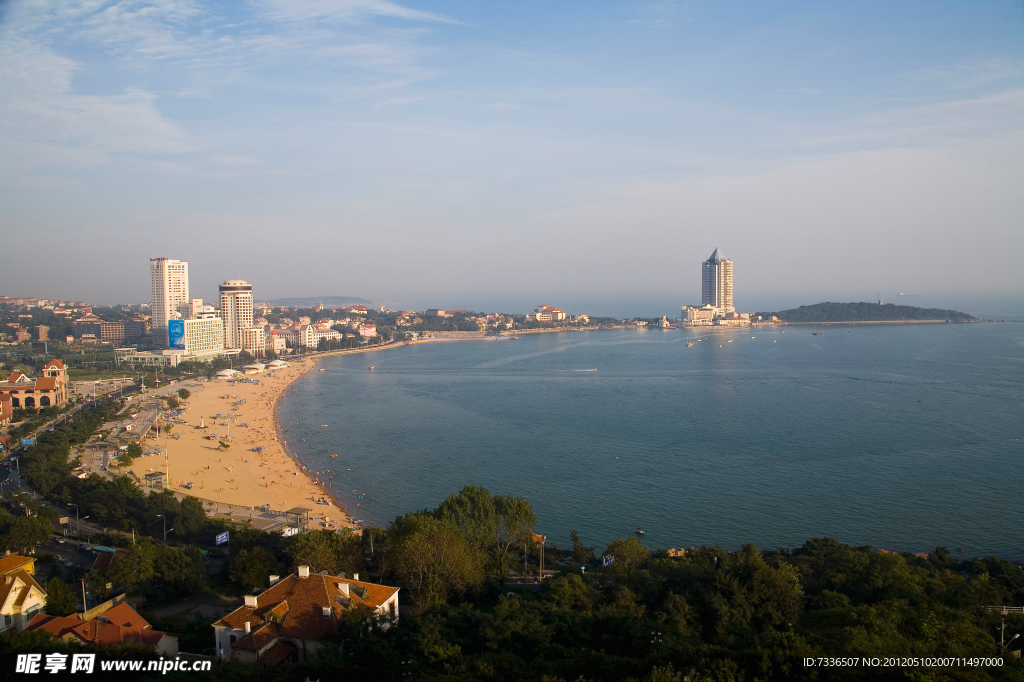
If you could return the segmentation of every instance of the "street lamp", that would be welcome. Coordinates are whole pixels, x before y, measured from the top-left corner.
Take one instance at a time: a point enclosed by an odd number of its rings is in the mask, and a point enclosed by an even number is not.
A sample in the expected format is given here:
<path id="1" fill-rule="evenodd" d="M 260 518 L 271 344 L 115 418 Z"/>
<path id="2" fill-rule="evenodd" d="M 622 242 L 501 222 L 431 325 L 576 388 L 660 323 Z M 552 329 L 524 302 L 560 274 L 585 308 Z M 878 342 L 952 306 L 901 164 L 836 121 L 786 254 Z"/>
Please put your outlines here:
<path id="1" fill-rule="evenodd" d="M 78 504 L 68 503 L 67 507 L 68 506 L 75 506 L 76 508 L 76 523 L 78 526 L 78 530 L 75 534 L 80 535 L 80 522 L 78 517 L 79 513 Z"/>
<path id="2" fill-rule="evenodd" d="M 163 540 L 166 545 L 167 532 L 173 532 L 173 528 L 167 530 L 166 523 L 166 516 L 159 514 L 156 516 L 163 519 L 163 529 L 164 527 Z"/>

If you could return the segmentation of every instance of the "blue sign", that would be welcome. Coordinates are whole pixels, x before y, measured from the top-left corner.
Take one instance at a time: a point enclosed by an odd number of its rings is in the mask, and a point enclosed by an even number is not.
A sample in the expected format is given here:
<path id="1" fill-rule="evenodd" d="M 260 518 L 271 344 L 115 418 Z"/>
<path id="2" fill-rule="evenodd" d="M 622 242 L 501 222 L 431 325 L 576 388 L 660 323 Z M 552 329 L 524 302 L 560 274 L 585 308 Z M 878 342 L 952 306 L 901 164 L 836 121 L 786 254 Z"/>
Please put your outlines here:
<path id="1" fill-rule="evenodd" d="M 606 566 L 610 565 L 614 561 L 615 557 L 614 555 L 607 555 L 602 557 L 603 561 L 603 565 Z"/>
<path id="2" fill-rule="evenodd" d="M 216 545 L 220 546 L 219 545 L 227 543 L 229 538 L 229 532 L 224 532 L 217 535 L 216 538 Z"/>
<path id="3" fill-rule="evenodd" d="M 170 320 L 168 323 L 168 340 L 169 348 L 185 350 L 185 329 L 184 320 Z"/>
<path id="4" fill-rule="evenodd" d="M 35 441 L 33 440 L 35 439 L 22 439 L 21 442 L 22 445 L 33 445 Z"/>

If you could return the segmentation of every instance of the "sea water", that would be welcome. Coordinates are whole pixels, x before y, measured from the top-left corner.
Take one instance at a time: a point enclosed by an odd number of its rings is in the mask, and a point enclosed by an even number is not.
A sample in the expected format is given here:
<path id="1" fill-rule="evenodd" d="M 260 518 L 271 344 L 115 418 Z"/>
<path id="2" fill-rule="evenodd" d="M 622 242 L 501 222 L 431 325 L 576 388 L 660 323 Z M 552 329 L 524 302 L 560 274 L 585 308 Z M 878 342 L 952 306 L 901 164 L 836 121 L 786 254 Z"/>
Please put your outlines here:
<path id="1" fill-rule="evenodd" d="M 466 483 L 529 499 L 538 517 L 537 531 L 567 547 L 571 528 L 597 548 L 642 528 L 649 548 L 718 544 L 730 549 L 751 541 L 763 548 L 798 548 L 807 538 L 829 536 L 851 544 L 919 552 L 943 545 L 972 554 L 1024 558 L 1024 495 L 1019 476 L 1024 458 L 1024 325 L 1012 323 L 788 326 L 771 329 L 629 330 L 525 335 L 516 340 L 429 343 L 330 358 L 297 382 L 280 408 L 291 446 L 359 520 L 384 527 L 398 515 L 433 507 Z"/>

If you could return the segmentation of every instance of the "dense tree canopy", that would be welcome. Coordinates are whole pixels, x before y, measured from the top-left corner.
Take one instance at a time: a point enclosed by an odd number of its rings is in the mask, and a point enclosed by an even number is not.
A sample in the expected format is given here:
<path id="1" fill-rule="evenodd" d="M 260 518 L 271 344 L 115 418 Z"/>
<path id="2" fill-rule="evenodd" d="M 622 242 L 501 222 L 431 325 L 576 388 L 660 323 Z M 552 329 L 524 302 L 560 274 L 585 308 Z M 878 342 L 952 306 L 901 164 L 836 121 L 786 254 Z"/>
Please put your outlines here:
<path id="1" fill-rule="evenodd" d="M 820 322 L 898 321 L 907 320 L 949 320 L 957 322 L 970 321 L 976 319 L 966 313 L 945 309 L 923 308 L 908 306 L 862 302 L 856 303 L 839 303 L 825 302 L 777 312 L 759 312 L 754 315 L 765 317 L 775 316 L 786 322 L 799 323 Z"/>

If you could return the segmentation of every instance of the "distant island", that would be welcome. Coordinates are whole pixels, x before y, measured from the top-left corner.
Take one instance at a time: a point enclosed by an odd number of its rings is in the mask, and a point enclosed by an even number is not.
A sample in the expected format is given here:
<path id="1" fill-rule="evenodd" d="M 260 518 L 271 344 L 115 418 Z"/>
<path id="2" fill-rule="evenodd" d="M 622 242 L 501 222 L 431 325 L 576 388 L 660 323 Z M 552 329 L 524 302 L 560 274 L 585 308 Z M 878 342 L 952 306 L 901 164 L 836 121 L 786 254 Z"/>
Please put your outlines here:
<path id="1" fill-rule="evenodd" d="M 935 320 L 947 320 L 953 322 L 970 322 L 978 319 L 968 314 L 952 310 L 863 302 L 847 303 L 825 302 L 777 312 L 759 312 L 754 315 L 769 319 L 774 316 L 785 322 L 796 323 L 835 322 L 889 322 Z"/>

